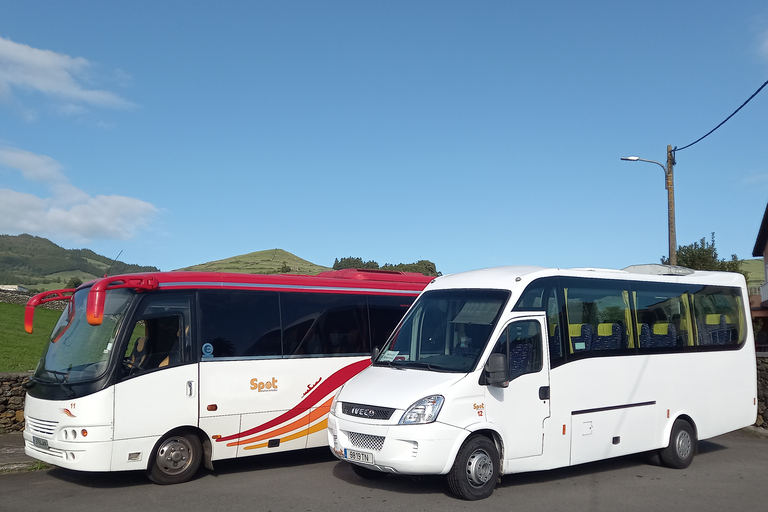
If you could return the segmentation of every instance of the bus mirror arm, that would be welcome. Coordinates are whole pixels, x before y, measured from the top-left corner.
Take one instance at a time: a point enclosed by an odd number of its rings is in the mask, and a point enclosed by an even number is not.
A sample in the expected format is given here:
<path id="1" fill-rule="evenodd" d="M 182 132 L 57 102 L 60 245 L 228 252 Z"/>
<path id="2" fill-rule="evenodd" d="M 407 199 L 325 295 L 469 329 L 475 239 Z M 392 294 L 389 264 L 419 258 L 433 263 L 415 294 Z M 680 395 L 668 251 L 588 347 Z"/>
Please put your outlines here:
<path id="1" fill-rule="evenodd" d="M 506 388 L 509 384 L 509 376 L 507 370 L 507 359 L 505 355 L 501 353 L 491 354 L 485 366 L 486 383 L 491 386 Z"/>

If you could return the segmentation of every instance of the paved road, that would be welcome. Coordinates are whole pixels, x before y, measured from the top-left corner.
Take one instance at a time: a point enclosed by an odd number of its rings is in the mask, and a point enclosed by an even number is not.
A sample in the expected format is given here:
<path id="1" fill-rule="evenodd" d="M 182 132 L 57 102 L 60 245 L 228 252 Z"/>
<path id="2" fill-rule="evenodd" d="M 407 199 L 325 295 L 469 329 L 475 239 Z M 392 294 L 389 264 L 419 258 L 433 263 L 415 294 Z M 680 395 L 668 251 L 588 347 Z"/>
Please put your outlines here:
<path id="1" fill-rule="evenodd" d="M 672 470 L 652 464 L 644 454 L 552 471 L 506 476 L 490 498 L 479 502 L 460 501 L 449 495 L 443 478 L 432 477 L 417 479 L 390 476 L 379 481 L 365 481 L 358 478 L 347 465 L 333 458 L 325 448 L 297 454 L 282 454 L 218 463 L 216 472 L 203 471 L 191 482 L 174 486 L 159 486 L 149 483 L 141 473 L 83 474 L 58 469 L 0 474 L 0 510 L 11 512 L 49 511 L 55 509 L 82 512 L 111 510 L 162 511 L 296 511 L 371 512 L 398 509 L 425 511 L 467 510 L 498 511 L 627 511 L 684 511 L 765 510 L 768 502 L 768 439 L 743 430 L 700 443 L 698 456 L 687 470 Z"/>

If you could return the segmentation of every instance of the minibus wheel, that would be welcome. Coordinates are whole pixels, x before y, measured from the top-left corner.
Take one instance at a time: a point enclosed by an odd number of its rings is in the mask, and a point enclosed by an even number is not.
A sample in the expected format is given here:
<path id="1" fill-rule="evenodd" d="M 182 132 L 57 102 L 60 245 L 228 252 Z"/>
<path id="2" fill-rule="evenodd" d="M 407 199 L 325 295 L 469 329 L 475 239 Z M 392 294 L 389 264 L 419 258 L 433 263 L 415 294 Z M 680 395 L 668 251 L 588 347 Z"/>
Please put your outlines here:
<path id="1" fill-rule="evenodd" d="M 668 467 L 678 469 L 685 469 L 690 465 L 696 452 L 697 444 L 697 440 L 695 432 L 692 426 L 688 421 L 681 419 L 677 419 L 674 424 L 671 432 L 669 445 L 660 451 L 660 458 L 663 464 Z"/>
<path id="2" fill-rule="evenodd" d="M 491 495 L 499 477 L 500 468 L 498 451 L 493 441 L 482 435 L 476 435 L 469 438 L 462 446 L 457 455 L 453 465 L 447 476 L 448 483 L 451 490 L 456 496 L 466 500 L 476 500 L 483 499 Z"/>
<path id="3" fill-rule="evenodd" d="M 191 432 L 186 431 L 169 434 L 160 439 L 155 446 L 151 455 L 147 472 L 148 478 L 155 483 L 163 485 L 181 483 L 190 479 L 198 471 L 203 455 L 202 445 L 198 436 Z"/>

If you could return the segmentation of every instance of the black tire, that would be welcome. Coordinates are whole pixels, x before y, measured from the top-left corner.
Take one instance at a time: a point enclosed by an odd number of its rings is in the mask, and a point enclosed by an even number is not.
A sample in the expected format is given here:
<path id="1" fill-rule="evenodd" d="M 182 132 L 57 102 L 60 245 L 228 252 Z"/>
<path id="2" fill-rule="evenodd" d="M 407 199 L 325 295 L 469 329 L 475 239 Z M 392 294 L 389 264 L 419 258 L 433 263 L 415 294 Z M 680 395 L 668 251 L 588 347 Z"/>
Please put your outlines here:
<path id="1" fill-rule="evenodd" d="M 198 436 L 190 432 L 180 432 L 162 437 L 155 446 L 151 455 L 147 472 L 147 476 L 152 482 L 163 485 L 182 483 L 192 478 L 199 468 L 203 455 L 202 445 Z"/>
<path id="2" fill-rule="evenodd" d="M 351 464 L 353 472 L 358 476 L 364 479 L 369 480 L 376 480 L 381 479 L 387 476 L 387 473 L 379 471 L 363 466 L 356 464 Z"/>
<path id="3" fill-rule="evenodd" d="M 498 451 L 493 441 L 483 435 L 476 435 L 469 438 L 460 449 L 457 455 L 452 468 L 448 474 L 447 479 L 451 492 L 461 499 L 470 500 L 477 500 L 486 498 L 491 495 L 498 481 L 500 469 L 499 456 Z"/>
<path id="4" fill-rule="evenodd" d="M 695 431 L 690 423 L 687 420 L 677 419 L 674 424 L 671 432 L 669 445 L 659 452 L 662 464 L 668 467 L 676 469 L 686 469 L 691 463 L 697 450 L 697 440 Z"/>

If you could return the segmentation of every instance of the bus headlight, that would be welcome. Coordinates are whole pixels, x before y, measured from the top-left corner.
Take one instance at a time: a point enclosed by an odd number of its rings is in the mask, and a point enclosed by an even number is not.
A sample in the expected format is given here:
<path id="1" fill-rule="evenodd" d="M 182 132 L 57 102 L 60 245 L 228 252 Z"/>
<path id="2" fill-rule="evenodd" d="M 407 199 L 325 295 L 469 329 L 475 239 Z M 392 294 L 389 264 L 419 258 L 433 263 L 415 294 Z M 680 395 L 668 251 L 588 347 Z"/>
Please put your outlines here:
<path id="1" fill-rule="evenodd" d="M 439 413 L 444 402 L 444 397 L 440 395 L 430 395 L 416 402 L 408 408 L 400 420 L 398 424 L 427 424 L 435 421 Z"/>
<path id="2" fill-rule="evenodd" d="M 329 413 L 337 417 L 336 409 L 338 401 L 338 397 L 341 392 L 343 388 L 343 384 L 336 393 L 332 401 Z"/>

